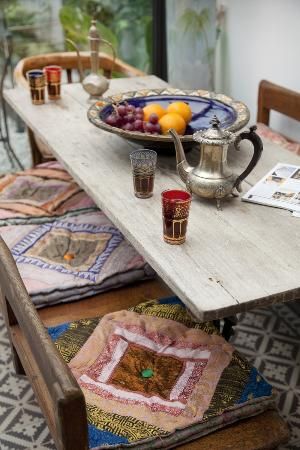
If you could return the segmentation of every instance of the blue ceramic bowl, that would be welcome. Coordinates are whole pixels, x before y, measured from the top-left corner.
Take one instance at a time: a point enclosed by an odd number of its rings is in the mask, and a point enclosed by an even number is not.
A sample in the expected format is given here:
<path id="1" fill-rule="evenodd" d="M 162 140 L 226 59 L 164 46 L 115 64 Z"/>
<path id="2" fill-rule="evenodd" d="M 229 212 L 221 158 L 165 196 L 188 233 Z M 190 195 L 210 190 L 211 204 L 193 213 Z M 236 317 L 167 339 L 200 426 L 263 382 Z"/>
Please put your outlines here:
<path id="1" fill-rule="evenodd" d="M 159 103 L 165 110 L 170 103 L 176 101 L 183 101 L 189 103 L 192 111 L 192 118 L 186 129 L 185 135 L 180 137 L 184 147 L 187 148 L 193 146 L 193 133 L 197 131 L 209 128 L 211 119 L 215 115 L 219 118 L 222 128 L 232 131 L 238 131 L 248 123 L 249 119 L 249 110 L 243 103 L 235 101 L 229 97 L 224 95 L 201 90 L 191 91 L 167 88 L 168 89 L 133 91 L 112 96 L 97 102 L 88 109 L 88 118 L 95 126 L 123 137 L 128 140 L 148 148 L 152 148 L 156 150 L 174 148 L 171 136 L 167 135 L 155 135 L 134 131 L 128 131 L 115 127 L 109 125 L 104 122 L 109 114 L 110 115 L 113 109 L 113 104 L 126 102 L 135 106 L 143 107 L 152 103 Z"/>

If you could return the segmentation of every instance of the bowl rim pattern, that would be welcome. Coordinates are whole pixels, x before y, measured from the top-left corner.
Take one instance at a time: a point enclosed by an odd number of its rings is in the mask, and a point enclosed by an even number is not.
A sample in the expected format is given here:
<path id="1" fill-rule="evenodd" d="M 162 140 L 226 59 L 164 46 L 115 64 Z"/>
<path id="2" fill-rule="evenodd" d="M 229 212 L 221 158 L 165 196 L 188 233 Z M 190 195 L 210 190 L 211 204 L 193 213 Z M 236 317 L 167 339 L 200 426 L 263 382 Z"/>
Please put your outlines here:
<path id="1" fill-rule="evenodd" d="M 113 103 L 118 103 L 135 98 L 155 96 L 188 96 L 201 97 L 212 100 L 216 100 L 228 107 L 230 107 L 236 112 L 236 119 L 231 126 L 224 128 L 228 131 L 234 132 L 238 131 L 248 123 L 250 118 L 250 113 L 248 108 L 244 103 L 237 101 L 226 95 L 205 90 L 187 90 L 172 88 L 165 88 L 163 89 L 144 89 L 115 94 L 96 101 L 88 110 L 87 114 L 89 121 L 97 127 L 109 132 L 116 134 L 128 140 L 138 140 L 164 142 L 172 142 L 172 137 L 169 135 L 154 135 L 149 133 L 145 133 L 137 131 L 129 131 L 118 128 L 105 123 L 99 116 L 100 112 L 107 106 Z M 181 142 L 193 142 L 193 134 L 180 136 Z"/>

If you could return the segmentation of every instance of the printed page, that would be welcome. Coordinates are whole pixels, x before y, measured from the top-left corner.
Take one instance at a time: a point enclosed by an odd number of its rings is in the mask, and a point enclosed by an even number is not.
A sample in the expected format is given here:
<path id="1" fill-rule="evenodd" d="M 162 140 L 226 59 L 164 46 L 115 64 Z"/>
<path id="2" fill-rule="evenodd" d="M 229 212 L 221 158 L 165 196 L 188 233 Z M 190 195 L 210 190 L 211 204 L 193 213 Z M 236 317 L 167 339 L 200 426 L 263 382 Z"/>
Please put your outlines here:
<path id="1" fill-rule="evenodd" d="M 279 163 L 262 179 L 255 185 L 243 196 L 242 200 L 275 207 L 287 209 L 293 211 L 300 212 L 300 166 Z"/>

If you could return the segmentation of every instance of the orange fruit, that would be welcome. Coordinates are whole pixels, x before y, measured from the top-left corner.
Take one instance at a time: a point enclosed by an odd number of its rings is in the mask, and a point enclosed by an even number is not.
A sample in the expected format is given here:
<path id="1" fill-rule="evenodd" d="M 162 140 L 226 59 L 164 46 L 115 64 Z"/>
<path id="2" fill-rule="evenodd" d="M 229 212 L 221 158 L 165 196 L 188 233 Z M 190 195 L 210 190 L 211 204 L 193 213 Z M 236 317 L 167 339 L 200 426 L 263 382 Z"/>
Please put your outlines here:
<path id="1" fill-rule="evenodd" d="M 169 129 L 174 128 L 177 132 L 178 134 L 183 135 L 185 131 L 186 127 L 186 123 L 182 117 L 182 116 L 176 113 L 168 113 L 161 117 L 159 121 L 159 126 L 160 124 L 162 134 L 167 134 L 169 130 Z"/>
<path id="2" fill-rule="evenodd" d="M 144 116 L 144 121 L 146 121 L 147 122 L 151 114 L 155 114 L 157 115 L 159 119 L 164 115 L 166 114 L 166 110 L 159 104 L 151 103 L 143 108 Z"/>
<path id="3" fill-rule="evenodd" d="M 172 102 L 167 108 L 167 112 L 170 113 L 176 113 L 182 116 L 186 123 L 187 124 L 188 124 L 192 117 L 192 112 L 190 107 L 189 104 L 186 103 L 182 101 L 175 101 L 177 102 Z"/>

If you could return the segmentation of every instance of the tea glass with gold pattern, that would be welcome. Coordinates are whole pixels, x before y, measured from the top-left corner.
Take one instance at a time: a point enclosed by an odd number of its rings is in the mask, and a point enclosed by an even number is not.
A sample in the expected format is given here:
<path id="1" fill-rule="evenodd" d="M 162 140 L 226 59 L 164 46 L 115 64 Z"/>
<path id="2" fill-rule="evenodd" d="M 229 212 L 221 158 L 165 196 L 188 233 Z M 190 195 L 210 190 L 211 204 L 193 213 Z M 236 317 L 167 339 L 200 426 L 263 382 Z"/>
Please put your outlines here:
<path id="1" fill-rule="evenodd" d="M 142 150 L 136 150 L 130 153 L 131 164 L 132 168 L 133 179 L 134 189 L 135 196 L 139 198 L 148 198 L 153 195 L 154 181 L 157 158 L 157 154 L 154 150 L 144 149 Z"/>
<path id="2" fill-rule="evenodd" d="M 34 69 L 26 72 L 26 76 L 28 81 L 31 95 L 32 102 L 34 105 L 38 105 L 46 103 L 45 102 L 45 76 L 43 70 L 38 69 Z"/>
<path id="3" fill-rule="evenodd" d="M 186 235 L 191 199 L 191 194 L 186 191 L 180 190 L 167 190 L 162 192 L 162 203 L 163 225 L 163 235 L 164 241 L 170 244 L 177 245 L 184 243 L 186 239 Z"/>
<path id="4" fill-rule="evenodd" d="M 55 100 L 60 99 L 61 93 L 61 79 L 62 67 L 55 65 L 51 65 L 44 67 L 45 76 L 46 78 L 48 97 L 51 100 Z"/>

